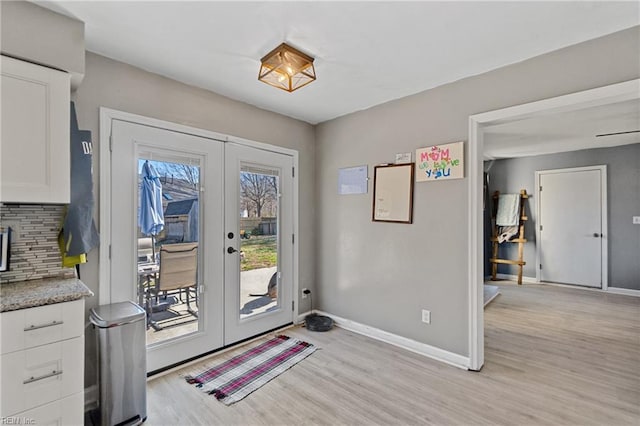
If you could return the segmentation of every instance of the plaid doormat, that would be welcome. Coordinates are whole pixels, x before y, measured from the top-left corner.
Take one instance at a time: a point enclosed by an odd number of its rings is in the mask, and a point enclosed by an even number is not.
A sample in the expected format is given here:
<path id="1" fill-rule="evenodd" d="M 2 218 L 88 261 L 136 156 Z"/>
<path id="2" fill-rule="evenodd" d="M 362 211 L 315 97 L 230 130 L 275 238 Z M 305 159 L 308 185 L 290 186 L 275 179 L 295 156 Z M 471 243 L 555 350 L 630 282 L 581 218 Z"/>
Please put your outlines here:
<path id="1" fill-rule="evenodd" d="M 283 335 L 279 335 L 231 359 L 196 376 L 185 376 L 187 382 L 195 385 L 224 403 L 229 405 L 242 399 L 314 352 L 317 348 L 310 343 L 288 337 Z"/>

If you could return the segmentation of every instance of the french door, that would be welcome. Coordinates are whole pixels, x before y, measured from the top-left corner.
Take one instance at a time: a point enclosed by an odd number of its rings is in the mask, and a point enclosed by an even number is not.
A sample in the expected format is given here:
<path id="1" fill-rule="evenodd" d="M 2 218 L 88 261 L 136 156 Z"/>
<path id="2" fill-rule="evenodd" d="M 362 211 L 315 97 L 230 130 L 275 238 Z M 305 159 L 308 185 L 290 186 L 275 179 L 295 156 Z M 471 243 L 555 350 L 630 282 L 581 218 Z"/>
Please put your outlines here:
<path id="1" fill-rule="evenodd" d="M 293 164 L 291 156 L 229 143 L 225 146 L 226 165 L 225 188 L 225 321 L 225 344 L 230 344 L 291 322 L 293 309 L 293 218 L 292 197 L 293 191 L 292 178 Z"/>
<path id="2" fill-rule="evenodd" d="M 111 127 L 110 212 L 106 220 L 110 220 L 109 304 L 130 299 L 147 310 L 147 369 L 154 371 L 292 322 L 293 252 L 292 156 L 166 129 L 114 119 Z M 158 204 L 164 215 L 163 226 L 148 230 L 143 219 L 150 217 L 143 187 L 150 172 L 161 187 Z"/>

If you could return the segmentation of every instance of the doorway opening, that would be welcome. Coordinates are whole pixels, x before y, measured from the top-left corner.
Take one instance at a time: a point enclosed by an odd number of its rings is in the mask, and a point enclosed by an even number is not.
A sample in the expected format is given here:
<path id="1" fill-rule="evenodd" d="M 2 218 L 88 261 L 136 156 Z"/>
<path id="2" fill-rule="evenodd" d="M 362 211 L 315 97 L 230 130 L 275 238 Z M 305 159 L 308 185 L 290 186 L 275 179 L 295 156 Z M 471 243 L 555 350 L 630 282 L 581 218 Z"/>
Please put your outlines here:
<path id="1" fill-rule="evenodd" d="M 558 142 L 551 139 L 552 134 L 538 135 L 534 140 L 515 137 L 510 132 L 510 127 L 523 123 L 539 127 L 539 121 L 559 116 L 561 121 L 574 113 L 578 115 L 590 109 L 598 118 L 603 112 L 597 108 L 623 108 L 631 105 L 632 115 L 624 114 L 624 118 L 637 124 L 640 89 L 640 79 L 586 91 L 476 115 L 470 117 L 469 140 L 469 242 L 469 341 L 470 369 L 479 370 L 484 363 L 484 345 L 483 288 L 485 273 L 484 247 L 485 239 L 484 230 L 483 175 L 486 165 L 483 160 L 497 160 L 494 148 L 510 148 L 512 153 L 502 158 L 526 157 L 536 154 L 576 150 L 576 140 L 568 141 L 571 148 L 557 149 Z M 617 143 L 615 139 L 599 138 L 594 134 L 590 136 L 605 144 L 618 145 L 638 143 L 636 133 L 621 134 L 622 142 Z M 504 192 L 518 192 L 522 185 L 512 189 L 506 188 Z M 597 124 L 599 120 L 592 118 L 584 122 Z M 584 128 L 594 131 L 594 127 L 585 124 Z M 498 142 L 491 147 L 491 138 Z M 527 147 L 519 142 L 528 142 Z M 535 242 L 535 234 L 531 239 Z M 534 177 L 531 172 L 532 182 Z"/>

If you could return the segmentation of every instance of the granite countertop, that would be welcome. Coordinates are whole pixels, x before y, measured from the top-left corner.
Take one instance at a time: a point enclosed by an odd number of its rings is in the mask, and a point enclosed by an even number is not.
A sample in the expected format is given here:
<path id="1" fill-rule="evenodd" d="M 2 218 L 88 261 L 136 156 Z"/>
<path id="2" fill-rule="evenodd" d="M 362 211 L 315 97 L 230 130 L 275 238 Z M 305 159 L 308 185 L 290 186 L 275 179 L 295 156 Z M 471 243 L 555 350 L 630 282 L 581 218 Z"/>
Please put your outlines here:
<path id="1" fill-rule="evenodd" d="M 83 297 L 88 297 L 93 296 L 93 292 L 87 288 L 85 284 L 80 280 L 76 278 L 50 278 L 46 279 L 26 281 L 10 283 L 0 285 L 0 312 L 10 311 L 33 307 L 77 300 Z"/>

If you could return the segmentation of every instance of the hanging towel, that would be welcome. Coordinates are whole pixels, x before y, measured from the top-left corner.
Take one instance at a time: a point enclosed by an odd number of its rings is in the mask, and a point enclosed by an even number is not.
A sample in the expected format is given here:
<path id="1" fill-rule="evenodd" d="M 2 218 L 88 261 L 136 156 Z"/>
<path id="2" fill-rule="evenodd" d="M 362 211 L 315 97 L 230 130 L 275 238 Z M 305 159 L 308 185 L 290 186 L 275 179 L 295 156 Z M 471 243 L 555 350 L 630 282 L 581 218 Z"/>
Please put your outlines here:
<path id="1" fill-rule="evenodd" d="M 77 264 L 86 262 L 86 253 L 99 244 L 99 236 L 93 219 L 94 207 L 92 168 L 92 152 L 91 131 L 78 129 L 75 105 L 71 101 L 71 138 L 70 142 L 71 158 L 71 168 L 70 201 L 62 227 L 60 238 L 60 245 L 65 267 L 69 267 Z"/>
<path id="2" fill-rule="evenodd" d="M 510 241 L 519 231 L 519 227 L 517 226 L 507 226 L 503 227 L 499 227 L 499 234 L 497 238 L 499 243 L 502 243 L 506 241 Z"/>
<path id="3" fill-rule="evenodd" d="M 496 217 L 496 226 L 517 226 L 519 222 L 519 214 L 520 194 L 500 194 L 498 202 L 498 207 Z"/>

